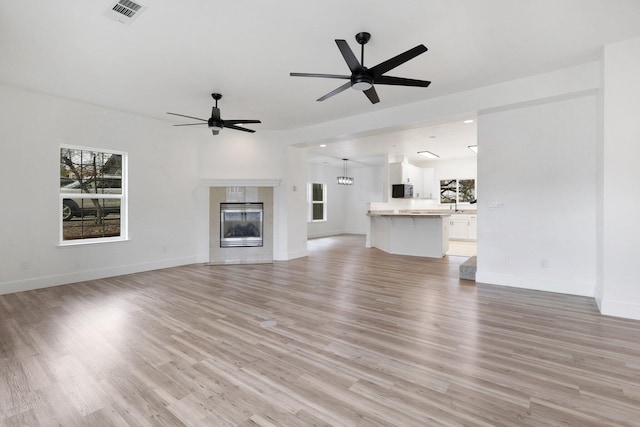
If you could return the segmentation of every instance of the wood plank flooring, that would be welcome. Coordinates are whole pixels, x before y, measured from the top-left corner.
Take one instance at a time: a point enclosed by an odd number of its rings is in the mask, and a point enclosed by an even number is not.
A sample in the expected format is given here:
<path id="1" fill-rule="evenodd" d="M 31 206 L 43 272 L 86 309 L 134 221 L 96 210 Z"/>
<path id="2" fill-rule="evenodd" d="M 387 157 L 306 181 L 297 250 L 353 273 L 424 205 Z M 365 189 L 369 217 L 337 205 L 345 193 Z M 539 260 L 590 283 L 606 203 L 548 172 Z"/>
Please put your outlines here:
<path id="1" fill-rule="evenodd" d="M 526 426 L 640 426 L 640 322 L 601 316 L 592 299 L 478 284 L 458 280 L 458 267 L 465 257 L 448 257 L 438 260 L 389 255 L 376 249 L 364 249 L 364 237 L 347 235 L 309 241 L 309 258 L 264 265 L 226 266 L 193 265 L 0 296 L 0 426 Z M 264 329 L 260 323 L 272 320 L 278 324 Z"/>

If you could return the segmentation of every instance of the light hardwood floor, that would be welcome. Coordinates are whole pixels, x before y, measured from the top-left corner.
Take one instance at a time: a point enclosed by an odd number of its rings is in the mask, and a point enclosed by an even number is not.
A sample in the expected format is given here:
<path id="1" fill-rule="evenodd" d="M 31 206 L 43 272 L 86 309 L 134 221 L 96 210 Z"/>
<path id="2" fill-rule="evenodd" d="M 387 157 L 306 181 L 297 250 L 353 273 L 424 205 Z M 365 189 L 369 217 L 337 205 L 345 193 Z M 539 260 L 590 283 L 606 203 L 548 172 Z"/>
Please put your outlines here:
<path id="1" fill-rule="evenodd" d="M 364 249 L 364 237 L 347 235 L 309 241 L 309 257 L 271 265 L 217 266 L 194 265 L 0 296 L 0 426 L 133 426 L 640 426 L 640 322 L 600 316 L 593 299 L 507 288 L 458 281 L 458 267 L 465 257 L 447 257 L 439 260 L 389 255 L 375 249 Z M 262 328 L 264 321 L 277 321 L 275 326 Z"/>
<path id="2" fill-rule="evenodd" d="M 477 255 L 477 241 L 463 241 L 449 240 L 449 249 L 446 253 L 447 255 L 464 256 L 469 257 Z"/>

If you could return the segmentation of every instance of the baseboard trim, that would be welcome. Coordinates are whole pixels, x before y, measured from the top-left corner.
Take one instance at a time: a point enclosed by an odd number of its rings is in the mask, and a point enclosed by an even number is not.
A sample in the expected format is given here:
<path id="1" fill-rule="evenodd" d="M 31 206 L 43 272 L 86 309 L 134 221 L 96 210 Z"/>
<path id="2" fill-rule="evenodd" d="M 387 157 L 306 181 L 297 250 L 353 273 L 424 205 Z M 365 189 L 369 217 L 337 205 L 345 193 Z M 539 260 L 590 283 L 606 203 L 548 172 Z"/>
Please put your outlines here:
<path id="1" fill-rule="evenodd" d="M 288 256 L 287 260 L 290 260 L 304 257 L 308 256 L 308 252 L 307 249 L 305 249 L 303 250 L 296 251 L 290 252 L 289 251 Z"/>
<path id="2" fill-rule="evenodd" d="M 590 297 L 594 297 L 595 291 L 595 283 L 587 282 L 575 282 L 567 280 L 554 280 L 499 274 L 478 270 L 476 273 L 476 282 L 504 286 L 565 294 Z"/>
<path id="3" fill-rule="evenodd" d="M 325 232 L 314 233 L 310 234 L 308 232 L 307 238 L 309 239 L 334 236 L 345 234 L 345 232 L 343 231 L 327 231 Z"/>
<path id="4" fill-rule="evenodd" d="M 37 277 L 28 279 L 0 283 L 0 295 L 44 288 L 80 282 L 124 275 L 154 270 L 198 263 L 198 257 L 184 257 L 147 263 L 119 266 L 87 271 L 82 271 L 70 273 Z"/>
<path id="5" fill-rule="evenodd" d="M 640 304 L 622 301 L 610 300 L 603 298 L 600 302 L 599 306 L 601 314 L 611 316 L 625 318 L 629 319 L 640 320 Z"/>

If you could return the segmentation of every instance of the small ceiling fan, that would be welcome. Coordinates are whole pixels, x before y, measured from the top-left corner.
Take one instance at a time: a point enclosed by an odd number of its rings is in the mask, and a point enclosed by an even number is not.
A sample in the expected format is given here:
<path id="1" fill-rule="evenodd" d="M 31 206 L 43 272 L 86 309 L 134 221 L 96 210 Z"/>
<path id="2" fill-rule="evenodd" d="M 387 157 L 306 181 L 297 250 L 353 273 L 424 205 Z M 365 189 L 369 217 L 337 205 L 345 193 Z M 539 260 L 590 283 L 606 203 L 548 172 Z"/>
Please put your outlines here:
<path id="1" fill-rule="evenodd" d="M 211 117 L 208 120 L 200 118 L 174 113 L 167 112 L 167 114 L 199 120 L 205 123 L 176 124 L 172 126 L 190 126 L 207 124 L 212 131 L 213 135 L 218 135 L 223 128 L 228 128 L 253 133 L 256 131 L 254 130 L 235 125 L 240 124 L 261 123 L 261 120 L 222 120 L 220 114 L 220 110 L 217 105 L 218 101 L 222 98 L 222 94 L 217 93 L 210 94 L 215 101 L 215 105 L 212 109 Z"/>
<path id="2" fill-rule="evenodd" d="M 335 41 L 352 74 L 350 75 L 320 74 L 308 73 L 290 73 L 290 76 L 346 79 L 350 81 L 316 100 L 323 101 L 345 90 L 350 87 L 364 92 L 372 104 L 379 103 L 379 98 L 375 89 L 374 84 L 407 86 L 428 87 L 431 82 L 420 80 L 389 76 L 383 74 L 427 51 L 426 47 L 421 44 L 379 64 L 370 68 L 364 67 L 364 45 L 371 39 L 371 34 L 367 32 L 360 32 L 354 37 L 361 46 L 361 57 L 359 62 L 345 40 L 337 39 Z"/>

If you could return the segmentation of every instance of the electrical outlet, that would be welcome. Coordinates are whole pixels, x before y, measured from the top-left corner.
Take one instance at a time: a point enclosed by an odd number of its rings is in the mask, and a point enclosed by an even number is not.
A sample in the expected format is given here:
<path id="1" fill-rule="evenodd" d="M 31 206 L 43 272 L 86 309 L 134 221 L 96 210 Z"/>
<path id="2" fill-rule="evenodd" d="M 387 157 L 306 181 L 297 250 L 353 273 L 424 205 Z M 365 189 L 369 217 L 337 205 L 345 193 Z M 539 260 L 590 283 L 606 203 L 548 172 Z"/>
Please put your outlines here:
<path id="1" fill-rule="evenodd" d="M 27 261 L 21 261 L 20 264 L 20 270 L 25 271 L 29 270 L 29 262 Z"/>
<path id="2" fill-rule="evenodd" d="M 508 256 L 507 255 L 504 259 L 504 261 L 505 265 L 509 265 L 510 263 L 510 257 Z"/>
<path id="3" fill-rule="evenodd" d="M 74 266 L 76 270 L 79 270 L 81 267 L 81 262 L 78 260 L 77 259 L 74 263 Z"/>
<path id="4" fill-rule="evenodd" d="M 548 268 L 548 259 L 544 258 L 542 259 L 541 260 L 541 267 L 545 269 Z"/>
<path id="5" fill-rule="evenodd" d="M 167 246 L 163 246 L 162 249 L 162 253 L 167 253 Z"/>

